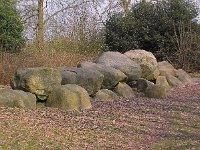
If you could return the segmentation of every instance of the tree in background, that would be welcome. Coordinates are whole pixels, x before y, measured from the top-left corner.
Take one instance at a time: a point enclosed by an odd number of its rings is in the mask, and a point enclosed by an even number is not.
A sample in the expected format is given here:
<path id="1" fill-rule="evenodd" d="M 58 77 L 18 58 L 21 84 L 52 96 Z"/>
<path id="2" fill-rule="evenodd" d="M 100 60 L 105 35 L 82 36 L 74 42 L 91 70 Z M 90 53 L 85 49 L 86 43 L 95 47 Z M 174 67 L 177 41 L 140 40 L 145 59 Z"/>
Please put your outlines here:
<path id="1" fill-rule="evenodd" d="M 184 26 L 184 33 L 194 33 L 198 35 L 200 33 L 195 26 L 199 26 L 194 19 L 198 15 L 196 6 L 188 0 L 168 0 L 166 1 L 158 1 L 155 3 L 143 1 L 133 6 L 133 7 L 127 15 L 124 15 L 124 13 L 117 13 L 109 18 L 106 23 L 105 43 L 109 50 L 124 52 L 133 49 L 139 48 L 147 50 L 153 52 L 160 60 L 171 56 L 175 55 L 178 50 L 178 43 L 182 42 L 181 36 Z M 179 28 L 181 24 L 182 28 Z"/>
<path id="2" fill-rule="evenodd" d="M 20 0 L 18 4 L 26 29 L 26 36 L 29 39 L 33 39 L 32 41 L 35 43 L 36 49 L 41 50 L 43 49 L 44 45 L 50 42 L 60 46 L 62 48 L 56 48 L 57 50 L 64 49 L 71 49 L 71 51 L 74 49 L 88 49 L 88 45 L 95 45 L 94 42 L 98 43 L 99 37 L 98 22 L 99 13 L 96 11 L 100 11 L 97 7 L 101 4 L 101 0 L 90 1 L 86 0 L 71 0 L 65 1 L 43 0 Z M 67 44 L 69 48 L 65 47 Z"/>
<path id="3" fill-rule="evenodd" d="M 12 0 L 0 0 L 0 50 L 3 51 L 16 52 L 20 51 L 24 44 L 24 39 L 22 35 L 23 29 L 23 25 L 21 21 L 20 15 L 16 8 L 16 3 Z"/>
<path id="4" fill-rule="evenodd" d="M 25 37 L 30 41 L 34 42 L 35 48 L 39 50 L 43 49 L 44 45 L 48 43 L 55 43 L 56 45 L 60 45 L 60 48 L 55 48 L 61 50 L 67 49 L 82 51 L 99 51 L 103 44 L 103 34 L 104 30 L 102 29 L 106 18 L 110 15 L 117 11 L 122 10 L 127 15 L 131 7 L 135 1 L 127 0 L 69 0 L 65 1 L 43 0 L 18 0 L 18 7 L 21 13 L 21 14 L 25 28 Z"/>
<path id="5" fill-rule="evenodd" d="M 55 19 L 60 13 L 64 12 L 68 9 L 70 9 L 76 7 L 75 0 L 71 0 L 67 2 L 58 1 L 54 2 L 53 0 L 49 1 L 45 0 L 19 0 L 18 3 L 19 9 L 21 12 L 22 17 L 25 25 L 28 30 L 27 30 L 29 35 L 31 33 L 28 31 L 31 31 L 35 38 L 35 43 L 36 47 L 39 51 L 43 50 L 44 46 L 45 38 L 45 34 L 47 30 L 46 27 L 47 25 L 50 21 Z M 49 8 L 53 5 L 55 5 L 53 9 Z M 61 7 L 60 7 L 57 5 L 61 5 Z"/>
<path id="6" fill-rule="evenodd" d="M 44 16 L 44 0 L 38 0 L 38 13 L 37 17 L 38 16 L 36 35 L 36 45 L 38 50 L 43 50 L 44 46 L 44 37 L 45 31 Z"/>

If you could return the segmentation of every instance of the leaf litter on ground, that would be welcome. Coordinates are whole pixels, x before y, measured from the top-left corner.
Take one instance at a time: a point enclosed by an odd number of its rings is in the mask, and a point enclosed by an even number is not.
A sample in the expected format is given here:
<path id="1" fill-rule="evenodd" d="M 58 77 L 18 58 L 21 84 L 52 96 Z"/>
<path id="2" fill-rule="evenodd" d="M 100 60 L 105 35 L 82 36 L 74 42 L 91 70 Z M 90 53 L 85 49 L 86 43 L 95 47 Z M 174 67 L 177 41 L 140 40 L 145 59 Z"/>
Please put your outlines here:
<path id="1" fill-rule="evenodd" d="M 144 97 L 142 94 L 131 98 L 120 98 L 112 102 L 108 102 L 92 99 L 92 109 L 83 111 L 79 113 L 74 111 L 68 112 L 56 109 L 43 107 L 33 110 L 14 108 L 0 108 L 0 149 L 25 149 L 29 150 L 58 149 L 62 150 L 69 149 L 78 150 L 85 149 L 89 150 L 100 149 L 104 150 L 107 149 L 119 150 L 123 149 L 128 150 L 146 150 L 150 149 L 161 150 L 173 150 L 192 149 L 196 150 L 200 149 L 200 83 L 198 79 L 194 85 L 171 89 L 167 98 L 162 100 Z"/>

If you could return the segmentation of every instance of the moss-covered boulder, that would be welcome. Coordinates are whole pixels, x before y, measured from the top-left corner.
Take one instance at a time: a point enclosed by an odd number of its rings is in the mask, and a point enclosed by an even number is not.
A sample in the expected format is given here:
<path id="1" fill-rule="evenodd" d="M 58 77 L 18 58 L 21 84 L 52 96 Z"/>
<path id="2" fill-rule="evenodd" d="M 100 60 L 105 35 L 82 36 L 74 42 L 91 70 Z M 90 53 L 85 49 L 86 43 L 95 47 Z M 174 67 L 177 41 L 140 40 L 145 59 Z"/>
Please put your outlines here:
<path id="1" fill-rule="evenodd" d="M 156 85 L 162 86 L 166 88 L 167 91 L 169 91 L 170 87 L 169 82 L 168 84 L 167 80 L 165 76 L 158 76 L 156 80 Z"/>
<path id="2" fill-rule="evenodd" d="M 179 80 L 185 85 L 189 85 L 193 83 L 193 79 L 191 77 L 188 73 L 181 69 L 179 69 L 176 71 L 176 75 Z"/>
<path id="3" fill-rule="evenodd" d="M 123 82 L 121 82 L 115 87 L 114 92 L 117 93 L 118 96 L 126 97 L 127 98 L 135 96 L 135 93 L 131 87 L 127 84 Z"/>
<path id="4" fill-rule="evenodd" d="M 136 49 L 137 50 L 132 50 L 128 51 L 125 53 L 123 54 L 125 55 L 132 60 L 136 62 L 140 65 L 142 70 L 142 74 L 141 77 L 148 80 L 153 80 L 157 78 L 160 72 L 159 72 L 158 68 L 158 64 L 156 59 L 154 55 L 150 52 L 144 50 Z"/>
<path id="5" fill-rule="evenodd" d="M 54 86 L 61 85 L 61 81 L 62 79 L 59 71 L 55 69 L 51 68 L 40 67 L 38 68 L 32 68 L 20 69 L 16 71 L 12 80 L 11 81 L 11 85 L 13 89 L 17 89 L 30 92 L 36 95 L 38 98 L 45 99 L 47 98 L 49 94 L 52 90 Z"/>
<path id="6" fill-rule="evenodd" d="M 95 96 L 95 99 L 97 99 L 105 101 L 112 101 L 118 98 L 117 94 L 110 90 L 106 89 L 102 89 L 98 91 Z"/>
<path id="7" fill-rule="evenodd" d="M 104 89 L 112 89 L 120 82 L 126 81 L 127 80 L 127 76 L 122 72 L 121 71 L 111 67 L 103 65 L 90 62 L 84 62 L 80 64 L 79 63 L 79 67 L 93 70 L 94 71 L 98 71 L 104 75 L 102 86 L 101 88 Z"/>
<path id="8" fill-rule="evenodd" d="M 112 67 L 119 70 L 125 74 L 128 78 L 129 81 L 137 80 L 141 77 L 141 73 L 142 73 L 140 65 L 133 61 L 131 59 L 124 55 L 118 52 L 114 52 L 108 51 L 109 52 L 105 52 L 98 58 L 97 58 L 95 62 L 98 64 L 103 64 L 101 65 Z"/>
<path id="9" fill-rule="evenodd" d="M 163 62 L 158 62 L 158 68 L 161 76 L 167 76 L 165 75 L 169 74 L 173 76 L 176 76 L 176 70 L 170 63 L 166 61 L 161 61 Z"/>
<path id="10" fill-rule="evenodd" d="M 154 83 L 147 80 L 143 78 L 140 78 L 137 82 L 137 91 L 139 92 L 143 92 L 144 93 L 146 91 L 147 87 L 153 86 L 154 84 Z"/>
<path id="11" fill-rule="evenodd" d="M 176 77 L 170 74 L 166 74 L 166 77 L 167 81 L 171 87 L 181 87 L 185 85 Z"/>
<path id="12" fill-rule="evenodd" d="M 0 89 L 0 107 L 15 107 L 22 108 L 35 109 L 36 107 L 36 96 L 33 94 L 19 90 L 14 90 L 10 89 L 6 88 L 8 89 Z"/>
<path id="13" fill-rule="evenodd" d="M 59 68 L 59 70 L 62 76 L 62 85 L 69 84 L 76 84 L 82 87 L 92 96 L 96 94 L 96 92 L 100 90 L 103 82 L 104 77 L 103 74 L 98 71 L 94 71 L 90 69 L 83 68 L 79 68 L 74 67 L 70 68 Z"/>
<path id="14" fill-rule="evenodd" d="M 149 86 L 145 91 L 145 95 L 150 98 L 153 98 L 162 99 L 167 97 L 167 91 L 166 87 L 159 85 L 152 85 L 154 86 Z"/>
<path id="15" fill-rule="evenodd" d="M 55 87 L 49 96 L 47 100 L 46 105 L 48 107 L 52 107 L 57 108 L 63 110 L 73 110 L 80 111 L 82 110 L 91 108 L 90 98 L 89 95 L 85 89 L 77 85 L 73 84 L 66 84 L 68 85 L 64 85 L 56 87 Z"/>

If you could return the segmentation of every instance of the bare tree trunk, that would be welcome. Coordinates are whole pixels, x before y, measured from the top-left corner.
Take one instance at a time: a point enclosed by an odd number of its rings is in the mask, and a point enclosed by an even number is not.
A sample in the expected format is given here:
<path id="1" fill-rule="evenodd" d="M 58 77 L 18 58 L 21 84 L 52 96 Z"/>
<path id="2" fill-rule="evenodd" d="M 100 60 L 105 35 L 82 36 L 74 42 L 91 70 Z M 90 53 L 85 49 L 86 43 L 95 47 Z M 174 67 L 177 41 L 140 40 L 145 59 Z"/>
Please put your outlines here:
<path id="1" fill-rule="evenodd" d="M 37 26 L 36 41 L 36 45 L 38 50 L 43 50 L 44 46 L 44 34 L 45 30 L 44 23 L 44 15 L 43 4 L 44 0 L 38 0 L 38 22 Z"/>
<path id="2" fill-rule="evenodd" d="M 131 0 L 120 0 L 120 4 L 124 11 L 124 12 L 126 16 L 129 12 L 129 5 L 131 4 Z"/>

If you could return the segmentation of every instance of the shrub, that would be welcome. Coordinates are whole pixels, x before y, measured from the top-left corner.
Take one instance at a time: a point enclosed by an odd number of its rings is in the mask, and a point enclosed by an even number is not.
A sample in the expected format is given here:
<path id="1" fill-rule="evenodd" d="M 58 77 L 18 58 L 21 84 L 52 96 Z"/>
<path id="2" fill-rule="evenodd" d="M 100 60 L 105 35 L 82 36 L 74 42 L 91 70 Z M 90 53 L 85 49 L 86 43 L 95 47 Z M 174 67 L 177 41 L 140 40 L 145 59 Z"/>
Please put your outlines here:
<path id="1" fill-rule="evenodd" d="M 16 52 L 20 51 L 20 50 L 24 44 L 24 40 L 22 36 L 23 26 L 23 25 L 20 19 L 20 15 L 16 8 L 16 3 L 12 0 L 0 0 L 0 49 L 1 51 L 4 50 L 11 52 Z"/>
<path id="2" fill-rule="evenodd" d="M 194 19 L 198 14 L 197 9 L 194 4 L 187 0 L 167 0 L 165 1 L 161 1 L 154 3 L 143 1 L 133 6 L 129 14 L 125 15 L 121 13 L 118 13 L 112 16 L 106 21 L 106 25 L 105 44 L 108 49 L 114 51 L 124 52 L 133 49 L 141 48 L 150 51 L 154 53 L 158 59 L 162 59 L 166 56 L 173 57 L 176 53 L 178 49 L 177 36 L 180 41 L 181 34 L 180 27 L 181 24 L 186 24 L 184 28 L 184 32 L 188 32 L 192 29 L 192 33 L 196 32 L 200 33 L 197 29 L 192 26 L 199 26 Z M 189 23 L 193 28 L 188 28 Z"/>

